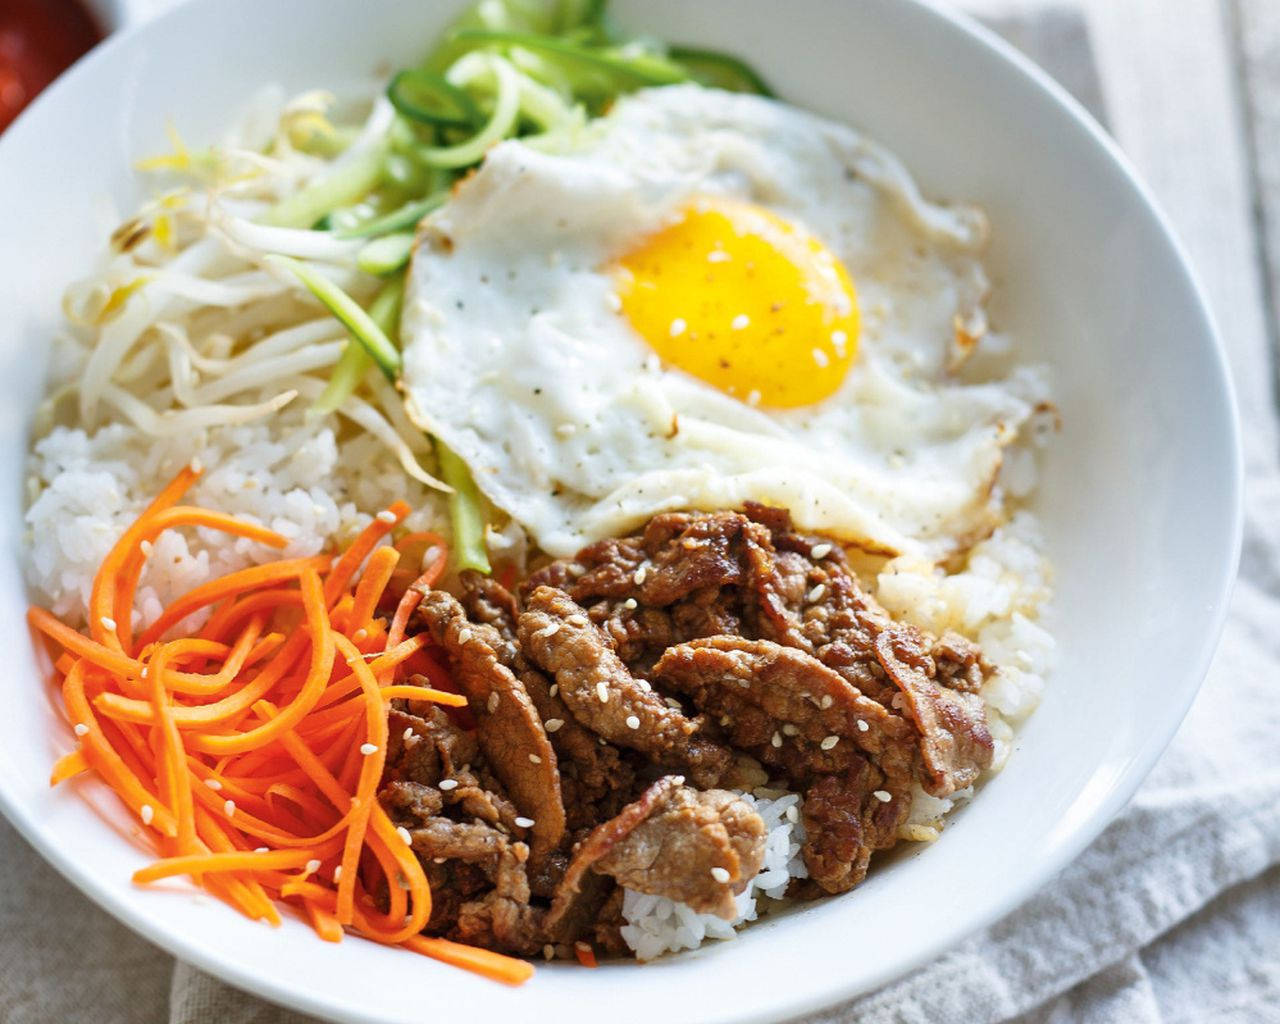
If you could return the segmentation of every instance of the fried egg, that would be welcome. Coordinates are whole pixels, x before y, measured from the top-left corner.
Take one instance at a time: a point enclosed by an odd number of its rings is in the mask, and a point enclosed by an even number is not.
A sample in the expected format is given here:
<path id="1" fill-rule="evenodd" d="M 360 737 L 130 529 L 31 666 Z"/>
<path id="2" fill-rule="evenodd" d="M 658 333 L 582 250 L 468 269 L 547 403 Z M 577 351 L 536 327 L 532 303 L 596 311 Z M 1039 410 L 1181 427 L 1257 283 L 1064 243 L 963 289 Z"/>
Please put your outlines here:
<path id="1" fill-rule="evenodd" d="M 984 217 L 976 208 L 928 203 L 894 156 L 852 130 L 778 102 L 690 85 L 635 93 L 572 139 L 503 142 L 420 229 L 409 278 L 403 324 L 405 396 L 409 415 L 466 460 L 481 490 L 552 555 L 568 555 L 592 540 L 625 532 L 662 510 L 732 508 L 752 500 L 787 506 L 803 529 L 822 530 L 874 552 L 942 557 L 986 534 L 1001 517 L 1000 460 L 1046 390 L 1039 372 L 1023 369 L 1001 379 L 962 383 L 954 370 L 985 333 Z"/>

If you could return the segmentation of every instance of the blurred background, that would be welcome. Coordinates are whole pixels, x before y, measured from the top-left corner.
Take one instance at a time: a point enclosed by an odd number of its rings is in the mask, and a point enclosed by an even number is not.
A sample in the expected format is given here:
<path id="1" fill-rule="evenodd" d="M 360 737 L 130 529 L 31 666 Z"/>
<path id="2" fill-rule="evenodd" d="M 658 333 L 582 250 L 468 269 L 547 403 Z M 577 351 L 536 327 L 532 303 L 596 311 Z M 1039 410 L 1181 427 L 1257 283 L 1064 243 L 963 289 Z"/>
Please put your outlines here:
<path id="1" fill-rule="evenodd" d="M 1280 476 L 1277 470 L 1277 340 L 1280 336 L 1280 0 L 964 0 L 961 6 L 1043 66 L 1109 129 L 1161 201 L 1200 275 L 1226 341 L 1240 404 L 1248 481 L 1245 548 L 1231 620 L 1209 679 L 1177 739 L 1125 814 L 1047 891 L 960 950 L 918 973 L 913 989 L 903 983 L 811 1018 L 812 1022 L 894 1021 L 1147 1022 L 1280 1022 L 1280 780 L 1277 768 L 1280 723 Z M 0 822 L 0 850 L 20 884 L 0 891 L 0 1015 L 6 1022 L 94 1021 L 168 1021 L 172 1024 L 239 1024 L 300 1021 L 172 961 L 77 897 Z M 0 0 L 0 132 L 57 74 L 109 32 L 158 12 L 172 0 Z M 1138 852 L 1156 842 L 1179 842 L 1193 835 L 1184 871 L 1172 876 L 1143 872 Z M 1249 821 L 1227 820 L 1222 793 L 1252 786 L 1260 813 Z M 1072 911 L 1101 889 L 1127 910 L 1086 919 Z M 80 904 L 75 929 L 47 909 L 73 898 Z M 1036 923 L 1057 921 L 1050 947 L 1035 949 Z M 1248 749 L 1269 721 L 1270 752 Z M 111 955 L 86 955 L 90 945 Z"/>

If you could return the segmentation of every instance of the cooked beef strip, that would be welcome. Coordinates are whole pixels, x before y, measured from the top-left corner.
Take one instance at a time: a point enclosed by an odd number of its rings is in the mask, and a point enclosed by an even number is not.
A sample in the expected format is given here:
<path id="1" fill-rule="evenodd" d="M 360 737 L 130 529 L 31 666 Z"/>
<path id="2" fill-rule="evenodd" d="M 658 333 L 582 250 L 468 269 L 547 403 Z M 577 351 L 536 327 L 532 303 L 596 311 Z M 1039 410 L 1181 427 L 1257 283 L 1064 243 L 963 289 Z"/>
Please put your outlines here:
<path id="1" fill-rule="evenodd" d="M 497 651 L 504 643 L 493 626 L 470 623 L 457 600 L 442 591 L 432 591 L 424 597 L 417 611 L 436 643 L 445 650 L 478 724 L 477 739 L 492 769 L 523 814 L 533 820 L 531 845 L 536 859 L 555 849 L 564 834 L 565 820 L 556 755 L 524 686 L 500 660 Z"/>
<path id="2" fill-rule="evenodd" d="M 746 750 L 765 764 L 781 770 L 795 782 L 804 783 L 815 774 L 844 773 L 865 754 L 873 756 L 893 774 L 909 780 L 915 753 L 915 732 L 906 721 L 866 697 L 823 663 L 799 650 L 768 641 L 720 635 L 669 648 L 655 667 L 653 681 L 687 695 L 696 707 L 718 721 L 735 748 Z"/>
<path id="3" fill-rule="evenodd" d="M 902 627 L 883 631 L 876 639 L 876 653 L 885 671 L 905 696 L 909 711 L 920 732 L 923 767 L 922 785 L 932 796 L 945 797 L 972 784 L 992 763 L 994 744 L 986 723 L 985 712 L 981 697 L 976 694 L 939 686 L 931 676 L 934 666 L 924 639 L 917 630 Z"/>
<path id="4" fill-rule="evenodd" d="M 795 531 L 785 510 L 749 504 L 743 513 L 673 513 L 655 517 L 640 535 L 599 542 L 534 574 L 522 588 L 527 610 L 493 578 L 463 573 L 461 607 L 443 594 L 428 594 L 419 616 L 446 650 L 480 724 L 479 743 L 432 704 L 394 709 L 384 801 L 410 829 L 436 894 L 430 932 L 526 955 L 549 943 L 561 956 L 582 936 L 621 953 L 621 884 L 731 915 L 733 895 L 760 869 L 764 827 L 750 806 L 727 791 L 697 792 L 666 778 L 640 792 L 653 766 L 684 771 L 705 787 L 736 778 L 721 737 L 785 775 L 804 793 L 805 857 L 810 879 L 791 888 L 796 896 L 845 891 L 863 879 L 872 851 L 894 845 L 917 775 L 935 796 L 967 786 L 990 761 L 990 741 L 977 692 L 989 671 L 976 645 L 953 633 L 934 639 L 897 623 L 862 589 L 837 544 Z M 508 756 L 542 723 L 542 737 L 554 749 L 568 822 L 557 845 L 530 859 L 508 791 L 530 818 Z M 522 710 L 512 721 L 486 723 L 489 695 L 495 692 Z M 690 718 L 652 692 L 647 679 L 709 715 Z M 714 892 L 712 866 L 729 872 L 730 882 Z M 458 784 L 441 792 L 432 784 L 447 776 Z M 608 701 L 599 702 L 597 682 L 604 682 Z"/>
<path id="5" fill-rule="evenodd" d="M 393 705 L 388 716 L 389 735 L 386 763 L 388 777 L 432 784 L 475 760 L 479 750 L 475 735 L 459 728 L 439 705 L 422 704 L 414 706 L 421 714 L 411 713 Z"/>
<path id="6" fill-rule="evenodd" d="M 527 657 L 555 677 L 559 697 L 577 721 L 610 742 L 642 752 L 659 765 L 686 771 L 701 787 L 714 785 L 732 762 L 732 752 L 701 734 L 701 723 L 668 706 L 645 682 L 635 679 L 616 654 L 607 638 L 588 618 L 584 610 L 562 591 L 543 586 L 531 592 L 519 620 L 519 642 Z"/>
<path id="7" fill-rule="evenodd" d="M 637 891 L 665 896 L 703 913 L 714 913 L 730 921 L 736 915 L 734 899 L 759 871 L 763 862 L 766 831 L 763 821 L 749 804 L 725 789 L 700 792 L 684 785 L 681 776 L 664 776 L 613 819 L 597 827 L 579 846 L 565 876 L 566 889 L 575 890 L 588 870 L 612 876 L 619 884 Z"/>
<path id="8" fill-rule="evenodd" d="M 630 800 L 635 790 L 635 770 L 618 749 L 584 726 L 570 713 L 546 676 L 531 665 L 521 651 L 517 637 L 518 608 L 515 597 L 496 581 L 469 570 L 461 575 L 463 602 L 472 621 L 492 625 L 507 643 L 496 651 L 525 687 L 557 754 L 567 829 L 574 830 L 589 828 L 613 815 Z"/>
<path id="9" fill-rule="evenodd" d="M 935 642 L 932 653 L 937 670 L 936 678 L 939 683 L 953 689 L 971 693 L 978 693 L 990 670 L 978 646 L 966 638 L 949 630 Z"/>

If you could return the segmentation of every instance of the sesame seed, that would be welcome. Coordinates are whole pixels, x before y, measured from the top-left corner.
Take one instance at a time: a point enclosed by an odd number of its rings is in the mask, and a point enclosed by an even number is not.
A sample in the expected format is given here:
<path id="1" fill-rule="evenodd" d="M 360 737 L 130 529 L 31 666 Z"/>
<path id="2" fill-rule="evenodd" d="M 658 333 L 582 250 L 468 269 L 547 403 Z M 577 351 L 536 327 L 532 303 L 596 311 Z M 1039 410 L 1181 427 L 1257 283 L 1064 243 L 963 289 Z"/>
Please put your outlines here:
<path id="1" fill-rule="evenodd" d="M 666 704 L 672 709 L 678 711 L 683 711 L 682 707 L 679 701 L 673 698 L 667 697 L 669 698 L 664 698 Z"/>
<path id="2" fill-rule="evenodd" d="M 497 691 L 493 691 L 488 698 L 486 704 L 487 709 L 490 714 L 494 713 L 498 706 L 500 699 L 500 695 Z"/>
<path id="3" fill-rule="evenodd" d="M 679 785 L 683 785 L 685 781 L 685 776 L 681 775 L 675 775 L 671 777 L 674 784 Z"/>
<path id="4" fill-rule="evenodd" d="M 750 680 L 746 678 L 738 678 L 738 683 L 741 688 L 748 689 L 750 688 Z"/>
<path id="5" fill-rule="evenodd" d="M 643 565 L 636 569 L 633 577 L 633 581 L 636 586 L 642 585 L 647 575 L 647 567 Z"/>
<path id="6" fill-rule="evenodd" d="M 719 723 L 722 727 L 726 727 L 730 725 L 732 721 L 731 716 L 725 714 L 720 717 Z"/>
<path id="7" fill-rule="evenodd" d="M 590 952 L 591 948 L 590 944 L 584 941 L 575 941 L 575 949 L 585 952 Z"/>
<path id="8" fill-rule="evenodd" d="M 532 753 L 528 755 L 528 759 L 531 763 L 536 765 L 542 763 L 542 758 L 538 755 Z"/>
<path id="9" fill-rule="evenodd" d="M 730 327 L 734 330 L 744 330 L 750 323 L 750 318 L 745 314 L 739 314 L 732 319 Z"/>
<path id="10" fill-rule="evenodd" d="M 154 810 L 152 806 L 148 804 L 143 804 L 139 810 L 140 819 L 144 825 L 150 825 L 154 816 Z"/>
<path id="11" fill-rule="evenodd" d="M 819 583 L 811 589 L 808 595 L 808 600 L 811 604 L 820 601 L 825 594 L 826 588 L 824 584 Z"/>
<path id="12" fill-rule="evenodd" d="M 823 559 L 832 551 L 832 545 L 828 543 L 822 543 L 813 546 L 810 553 L 812 558 L 819 560 Z"/>
<path id="13" fill-rule="evenodd" d="M 534 632 L 533 637 L 544 638 L 552 636 L 560 631 L 562 624 L 558 622 L 553 622 L 542 629 Z"/>
<path id="14" fill-rule="evenodd" d="M 555 718 L 549 718 L 544 724 L 545 731 L 549 733 L 554 733 L 560 729 L 564 723 L 563 719 Z"/>
<path id="15" fill-rule="evenodd" d="M 727 883 L 731 877 L 729 871 L 722 867 L 717 866 L 710 869 L 710 874 L 715 881 L 721 884 Z"/>
<path id="16" fill-rule="evenodd" d="M 620 297 L 614 292 L 609 292 L 607 295 L 607 303 L 610 309 L 615 312 L 621 311 L 622 307 L 622 302 Z"/>
<path id="17" fill-rule="evenodd" d="M 74 727 L 74 731 L 77 736 L 84 736 L 90 732 L 89 726 L 83 723 L 77 723 Z"/>
<path id="18" fill-rule="evenodd" d="M 305 873 L 310 874 L 315 873 L 321 866 L 321 861 L 318 859 L 310 859 L 305 866 Z"/>
<path id="19" fill-rule="evenodd" d="M 783 742 L 781 734 L 775 730 L 771 738 L 771 745 L 775 748 L 780 748 Z"/>
<path id="20" fill-rule="evenodd" d="M 754 407 L 760 404 L 762 396 L 759 390 L 753 389 L 748 394 L 746 400 L 747 404 Z"/>
<path id="21" fill-rule="evenodd" d="M 792 723 L 785 723 L 782 727 L 783 734 L 787 736 L 794 736 L 798 734 L 799 730 L 797 726 Z"/>
<path id="22" fill-rule="evenodd" d="M 411 742 L 415 735 L 412 725 L 405 729 L 402 737 L 405 743 Z"/>
<path id="23" fill-rule="evenodd" d="M 332 875 L 332 879 L 335 884 L 340 882 L 342 874 L 342 865 L 340 864 L 334 867 Z"/>
<path id="24" fill-rule="evenodd" d="M 439 781 L 438 788 L 443 791 L 450 791 L 457 788 L 459 783 L 456 779 L 446 778 Z"/>
<path id="25" fill-rule="evenodd" d="M 635 610 L 638 606 L 637 601 L 633 598 L 628 598 L 623 603 L 623 607 L 628 610 Z"/>
<path id="26" fill-rule="evenodd" d="M 567 422 L 559 424 L 555 429 L 555 433 L 559 438 L 566 439 L 573 436 L 576 432 L 577 428 L 575 424 Z"/>
<path id="27" fill-rule="evenodd" d="M 548 692 L 550 697 L 556 697 L 559 689 L 558 684 L 552 684 L 549 688 Z"/>
<path id="28" fill-rule="evenodd" d="M 376 744 L 365 742 L 360 748 L 361 755 L 368 756 L 375 754 L 379 749 Z"/>
<path id="29" fill-rule="evenodd" d="M 144 540 L 140 542 L 139 547 L 143 554 L 148 557 L 150 556 L 153 550 L 153 546 L 152 541 Z"/>
<path id="30" fill-rule="evenodd" d="M 205 786 L 214 792 L 222 790 L 222 783 L 218 780 L 214 778 L 208 778 L 204 780 Z"/>
<path id="31" fill-rule="evenodd" d="M 798 821 L 799 817 L 799 812 L 795 804 L 787 807 L 784 813 L 784 817 L 790 822 L 794 823 Z"/>
<path id="32" fill-rule="evenodd" d="M 355 642 L 360 642 L 366 639 L 368 635 L 367 630 L 363 628 L 360 628 L 353 633 L 352 638 Z"/>
<path id="33" fill-rule="evenodd" d="M 224 810 L 227 816 L 233 816 L 236 809 L 236 805 L 234 800 L 229 799 L 224 802 Z"/>
<path id="34" fill-rule="evenodd" d="M 589 624 L 589 620 L 585 616 L 578 614 L 574 614 L 567 617 L 565 621 L 570 625 L 581 628 L 585 627 Z"/>
<path id="35" fill-rule="evenodd" d="M 466 644 L 472 638 L 472 631 L 467 628 L 463 628 L 457 631 L 457 642 L 460 644 Z"/>
<path id="36" fill-rule="evenodd" d="M 198 474 L 202 473 L 204 468 L 202 460 L 198 457 L 193 457 L 190 461 L 189 466 L 192 472 Z"/>
<path id="37" fill-rule="evenodd" d="M 542 951 L 545 960 L 549 961 L 555 958 L 555 947 L 549 943 L 543 946 Z"/>
<path id="38" fill-rule="evenodd" d="M 830 339 L 838 354 L 843 356 L 848 338 L 847 333 L 842 330 L 835 330 L 830 334 Z"/>
<path id="39" fill-rule="evenodd" d="M 638 677 L 635 681 L 638 686 L 645 692 L 651 692 L 652 688 L 648 681 Z"/>
<path id="40" fill-rule="evenodd" d="M 716 249 L 708 253 L 707 258 L 708 262 L 717 263 L 729 262 L 731 259 L 731 254 L 722 250 Z"/>
<path id="41" fill-rule="evenodd" d="M 397 517 L 395 513 L 389 510 L 383 510 L 378 512 L 376 518 L 384 523 L 393 524 L 397 522 Z"/>
<path id="42" fill-rule="evenodd" d="M 875 790 L 872 795 L 880 802 L 887 803 L 891 801 L 892 797 L 888 791 L 882 790 Z"/>
<path id="43" fill-rule="evenodd" d="M 102 616 L 99 621 L 102 626 L 107 630 L 113 632 L 117 630 L 117 623 L 111 618 L 106 616 Z"/>
<path id="44" fill-rule="evenodd" d="M 821 741 L 820 746 L 822 750 L 830 750 L 836 746 L 839 741 L 839 737 L 835 735 L 828 735 Z"/>
<path id="45" fill-rule="evenodd" d="M 828 355 L 820 349 L 816 348 L 812 350 L 812 357 L 815 364 L 820 368 L 824 368 L 828 366 L 830 361 Z"/>
<path id="46" fill-rule="evenodd" d="M 637 715 L 629 715 L 625 721 L 628 728 L 634 730 L 639 729 L 641 723 Z"/>
<path id="47" fill-rule="evenodd" d="M 684 333 L 687 327 L 686 321 L 681 318 L 676 318 L 671 321 L 669 328 L 669 335 L 673 338 L 677 337 Z"/>
<path id="48" fill-rule="evenodd" d="M 258 854 L 264 854 L 270 852 L 268 847 L 264 846 L 260 846 L 253 851 Z"/>
<path id="49" fill-rule="evenodd" d="M 141 670 L 140 674 L 140 678 L 144 679 L 148 678 L 149 672 L 149 666 L 144 665 Z"/>
<path id="50" fill-rule="evenodd" d="M 601 703 L 607 703 L 609 698 L 609 693 L 607 685 L 604 681 L 601 681 L 596 684 L 596 693 L 598 698 Z"/>
<path id="51" fill-rule="evenodd" d="M 834 698 L 829 694 L 825 694 L 821 698 L 819 702 L 821 709 L 828 709 L 834 704 Z"/>
<path id="52" fill-rule="evenodd" d="M 520 816 L 514 819 L 514 824 L 518 827 L 527 829 L 533 827 L 535 823 L 534 820 L 527 817 Z"/>
<path id="53" fill-rule="evenodd" d="M 865 732 L 869 731 L 869 725 L 865 720 L 859 719 L 857 722 L 857 727 L 861 732 Z"/>
<path id="54" fill-rule="evenodd" d="M 412 837 L 408 829 L 403 826 L 398 826 L 396 830 L 397 834 L 406 845 L 412 845 Z"/>

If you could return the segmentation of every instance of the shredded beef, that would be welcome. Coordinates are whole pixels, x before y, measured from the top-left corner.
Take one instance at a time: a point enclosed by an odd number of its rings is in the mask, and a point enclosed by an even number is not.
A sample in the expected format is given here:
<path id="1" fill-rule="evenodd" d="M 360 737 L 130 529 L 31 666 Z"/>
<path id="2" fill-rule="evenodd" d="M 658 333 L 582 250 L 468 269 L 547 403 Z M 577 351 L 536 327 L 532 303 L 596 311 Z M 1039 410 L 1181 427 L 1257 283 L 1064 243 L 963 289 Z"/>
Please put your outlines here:
<path id="1" fill-rule="evenodd" d="M 423 599 L 417 611 L 456 669 L 456 678 L 478 723 L 477 738 L 495 775 L 499 778 L 523 814 L 534 821 L 532 849 L 537 856 L 556 848 L 564 832 L 565 821 L 556 756 L 524 686 L 500 660 L 496 651 L 502 640 L 492 626 L 470 623 L 457 600 L 442 591 L 431 591 Z"/>
<path id="2" fill-rule="evenodd" d="M 932 796 L 945 797 L 972 784 L 992 762 L 994 744 L 986 723 L 984 705 L 977 694 L 940 687 L 931 676 L 934 665 L 918 631 L 904 628 L 883 631 L 876 640 L 876 653 L 884 669 L 905 696 L 910 713 L 920 732 L 923 767 L 922 785 Z"/>
<path id="3" fill-rule="evenodd" d="M 604 952 L 623 953 L 623 888 L 655 894 L 731 920 L 735 898 L 762 867 L 767 829 L 751 805 L 725 787 L 750 789 L 772 779 L 801 794 L 807 879 L 792 883 L 790 895 L 808 897 L 847 891 L 863 880 L 874 852 L 894 845 L 909 814 L 915 784 L 940 797 L 972 784 L 991 763 L 993 746 L 979 692 L 990 671 L 977 645 L 953 632 L 936 638 L 896 622 L 859 584 L 838 543 L 796 531 L 786 510 L 748 503 L 742 512 L 666 513 L 655 517 L 635 536 L 603 540 L 531 574 L 516 596 L 492 578 L 468 571 L 459 576 L 460 600 L 440 591 L 426 592 L 413 620 L 443 651 L 471 711 L 455 718 L 435 704 L 393 702 L 382 802 L 396 823 L 407 828 L 434 891 L 429 933 L 522 955 L 571 956 L 575 940 L 588 939 Z"/>
<path id="4" fill-rule="evenodd" d="M 567 887 L 576 889 L 587 870 L 612 876 L 621 885 L 640 892 L 661 895 L 705 913 L 714 913 L 728 920 L 735 916 L 734 898 L 758 872 L 763 862 L 766 829 L 758 814 L 735 794 L 722 790 L 700 792 L 684 785 L 681 776 L 664 776 L 613 819 L 597 827 L 579 846 L 564 879 Z"/>
<path id="5" fill-rule="evenodd" d="M 583 609 L 564 592 L 545 586 L 533 590 L 519 619 L 519 640 L 528 658 L 555 677 L 560 699 L 578 721 L 608 741 L 642 752 L 660 765 L 686 771 L 700 786 L 714 785 L 733 760 L 729 750 L 700 734 L 701 724 L 667 705 L 644 681 L 635 679 L 617 656 L 606 636 L 590 622 Z"/>

